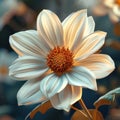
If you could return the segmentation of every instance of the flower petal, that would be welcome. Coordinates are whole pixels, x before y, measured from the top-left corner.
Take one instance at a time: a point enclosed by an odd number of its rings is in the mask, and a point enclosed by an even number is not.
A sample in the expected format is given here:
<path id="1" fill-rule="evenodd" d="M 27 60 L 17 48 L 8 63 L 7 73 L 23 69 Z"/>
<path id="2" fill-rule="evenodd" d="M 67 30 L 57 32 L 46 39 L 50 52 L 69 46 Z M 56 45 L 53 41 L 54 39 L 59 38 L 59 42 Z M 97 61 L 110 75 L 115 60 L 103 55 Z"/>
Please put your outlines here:
<path id="1" fill-rule="evenodd" d="M 10 71 L 9 69 L 9 75 L 14 78 L 20 80 L 34 79 L 39 77 L 45 73 L 48 69 L 48 68 L 46 64 L 44 59 L 40 57 L 25 56 L 21 56 L 23 57 L 20 57 L 13 62 L 13 64 L 9 67 Z"/>
<path id="2" fill-rule="evenodd" d="M 91 15 L 90 17 L 87 18 L 87 20 L 81 21 L 84 23 L 80 23 L 84 25 L 82 26 L 83 25 L 77 26 L 78 28 L 76 29 L 78 29 L 75 34 L 73 40 L 74 42 L 71 49 L 74 53 L 74 49 L 75 51 L 77 46 L 79 48 L 80 43 L 81 45 L 82 40 L 85 40 L 83 39 L 94 32 L 95 24 L 94 20 L 93 19 Z"/>
<path id="3" fill-rule="evenodd" d="M 85 34 L 83 38 L 86 37 L 94 32 L 95 28 L 95 24 L 94 20 L 92 16 L 89 16 L 88 19 L 86 26 L 85 33 L 83 34 Z"/>
<path id="4" fill-rule="evenodd" d="M 97 31 L 95 32 L 84 39 L 80 45 L 79 44 L 79 48 L 76 48 L 75 53 L 74 51 L 75 57 L 73 57 L 77 60 L 85 59 L 86 58 L 90 55 L 96 52 L 103 46 L 105 39 L 106 33 L 101 31 Z"/>
<path id="5" fill-rule="evenodd" d="M 52 49 L 57 46 L 62 46 L 63 44 L 63 30 L 62 25 L 59 19 L 56 14 L 51 11 L 47 10 L 43 10 L 38 16 L 37 21 L 37 29 L 40 36 L 40 38 L 42 38 L 51 48 Z"/>
<path id="6" fill-rule="evenodd" d="M 76 102 L 81 99 L 82 95 L 82 87 L 75 86 L 71 86 L 72 92 L 71 105 L 75 103 Z"/>
<path id="7" fill-rule="evenodd" d="M 115 0 L 103 0 L 103 4 L 108 7 L 111 8 L 113 7 Z"/>
<path id="8" fill-rule="evenodd" d="M 64 43 L 65 41 L 64 45 L 68 48 L 71 48 L 74 42 L 74 39 L 77 37 L 83 38 L 82 33 L 83 32 L 85 28 L 84 28 L 87 18 L 87 10 L 81 10 L 79 11 L 78 11 L 69 15 L 62 23 L 64 32 Z"/>
<path id="9" fill-rule="evenodd" d="M 47 57 L 45 56 L 49 53 L 48 52 L 50 49 L 48 45 L 44 43 L 45 42 L 41 40 L 38 35 L 37 31 L 33 30 L 29 30 L 27 31 L 19 32 L 14 34 L 10 36 L 10 44 L 13 49 L 17 53 L 21 56 L 25 54 L 26 55 L 38 56 L 43 55 L 41 56 Z"/>
<path id="10" fill-rule="evenodd" d="M 36 80 L 30 80 L 26 82 L 20 89 L 17 94 L 17 98 L 19 106 L 20 105 L 25 105 L 38 103 L 43 101 L 47 99 L 46 98 L 41 92 L 39 87 L 40 81 Z"/>
<path id="11" fill-rule="evenodd" d="M 58 93 L 65 88 L 68 82 L 68 81 L 64 75 L 60 77 L 54 74 L 51 74 L 47 76 L 40 82 L 40 89 L 45 96 L 49 98 L 53 96 Z"/>
<path id="12" fill-rule="evenodd" d="M 118 16 L 119 18 L 120 16 L 120 6 L 118 5 L 114 5 L 113 10 L 114 14 Z"/>
<path id="13" fill-rule="evenodd" d="M 114 10 L 110 10 L 108 16 L 109 14 L 110 20 L 114 23 L 120 22 L 119 21 L 119 16 L 116 15 L 113 11 Z"/>
<path id="14" fill-rule="evenodd" d="M 88 69 L 84 67 L 80 66 L 76 67 L 73 67 L 72 71 L 66 74 L 66 76 L 68 80 L 70 85 L 78 86 L 83 87 L 89 88 L 90 89 L 97 90 L 96 79 L 93 73 Z"/>
<path id="15" fill-rule="evenodd" d="M 95 75 L 97 79 L 99 78 L 103 78 L 107 76 L 114 70 L 115 66 L 113 61 L 110 56 L 102 54 L 94 54 L 90 56 L 86 59 L 79 62 L 81 63 L 78 65 L 83 66 L 84 66 L 91 70 Z"/>
<path id="16" fill-rule="evenodd" d="M 65 89 L 51 98 L 50 99 L 51 102 L 54 108 L 59 109 L 63 109 L 67 111 L 71 110 L 70 109 L 70 106 L 76 102 L 81 98 L 82 94 L 82 88 L 80 87 L 68 85 Z"/>

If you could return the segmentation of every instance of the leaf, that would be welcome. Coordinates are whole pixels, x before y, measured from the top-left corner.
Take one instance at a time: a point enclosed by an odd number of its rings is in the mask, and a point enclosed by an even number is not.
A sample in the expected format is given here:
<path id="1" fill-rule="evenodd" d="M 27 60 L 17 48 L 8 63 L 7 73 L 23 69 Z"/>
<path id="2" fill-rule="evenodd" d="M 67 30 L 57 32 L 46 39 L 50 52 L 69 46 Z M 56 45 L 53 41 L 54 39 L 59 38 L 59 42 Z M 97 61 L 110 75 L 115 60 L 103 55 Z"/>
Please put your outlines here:
<path id="1" fill-rule="evenodd" d="M 104 119 L 101 113 L 96 109 L 88 109 L 93 118 L 91 119 L 94 120 L 104 120 Z M 71 119 L 72 120 L 87 120 L 89 119 L 85 117 L 81 112 L 77 111 L 73 114 L 73 115 Z M 82 109 L 81 111 L 85 113 Z"/>
<path id="2" fill-rule="evenodd" d="M 95 107 L 98 108 L 103 105 L 109 105 L 113 103 L 115 99 L 115 96 L 119 94 L 120 94 L 120 87 L 118 88 L 117 88 L 113 90 L 110 91 L 104 95 L 99 98 L 94 104 Z"/>
<path id="3" fill-rule="evenodd" d="M 111 105 L 113 103 L 111 101 L 104 99 L 102 99 L 94 103 L 95 108 L 98 109 L 100 106 L 105 105 Z"/>
<path id="4" fill-rule="evenodd" d="M 29 116 L 32 120 L 37 112 L 41 112 L 43 114 L 49 109 L 53 106 L 51 105 L 50 101 L 48 101 L 39 105 L 29 113 L 25 119 L 26 120 L 27 120 L 27 119 Z"/>

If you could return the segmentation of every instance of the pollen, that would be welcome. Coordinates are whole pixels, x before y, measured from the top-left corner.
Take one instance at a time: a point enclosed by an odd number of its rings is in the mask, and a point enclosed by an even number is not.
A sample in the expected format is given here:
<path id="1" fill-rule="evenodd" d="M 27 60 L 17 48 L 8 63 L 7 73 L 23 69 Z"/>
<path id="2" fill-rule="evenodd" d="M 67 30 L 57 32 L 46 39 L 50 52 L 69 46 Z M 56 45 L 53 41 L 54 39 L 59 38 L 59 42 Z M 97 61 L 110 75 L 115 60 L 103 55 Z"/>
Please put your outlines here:
<path id="1" fill-rule="evenodd" d="M 120 7 L 120 0 L 115 0 L 115 3 L 119 5 Z"/>
<path id="2" fill-rule="evenodd" d="M 50 51 L 47 57 L 47 64 L 51 70 L 57 74 L 57 75 L 61 75 L 66 72 L 70 70 L 73 64 L 73 53 L 68 49 L 63 48 L 65 47 L 55 47 L 54 49 Z"/>

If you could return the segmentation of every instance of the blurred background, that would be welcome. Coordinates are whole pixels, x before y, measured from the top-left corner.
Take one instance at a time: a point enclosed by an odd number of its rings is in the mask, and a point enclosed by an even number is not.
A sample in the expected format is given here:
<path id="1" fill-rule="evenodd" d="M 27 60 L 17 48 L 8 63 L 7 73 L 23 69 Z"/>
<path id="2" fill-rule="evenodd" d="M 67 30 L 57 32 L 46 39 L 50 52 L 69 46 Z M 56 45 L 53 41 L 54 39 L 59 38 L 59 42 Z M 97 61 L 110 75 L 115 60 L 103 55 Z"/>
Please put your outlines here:
<path id="1" fill-rule="evenodd" d="M 93 104 L 95 100 L 97 100 L 100 96 L 113 89 L 120 86 L 120 20 L 120 0 L 112 0 L 112 4 L 110 0 L 0 0 L 0 120 L 23 120 L 27 115 L 36 105 L 26 106 L 18 106 L 16 98 L 17 92 L 24 82 L 19 82 L 15 80 L 11 80 L 11 79 L 8 75 L 8 68 L 17 57 L 16 53 L 12 50 L 9 44 L 9 36 L 19 31 L 31 29 L 36 29 L 36 18 L 39 12 L 43 9 L 49 9 L 56 13 L 62 21 L 66 17 L 72 12 L 82 9 L 88 9 L 88 15 L 93 16 L 96 25 L 95 30 L 99 30 L 107 32 L 107 35 L 105 44 L 101 50 L 101 52 L 110 55 L 113 59 L 115 63 L 116 69 L 112 74 L 105 78 L 97 81 L 98 83 L 98 90 L 97 92 L 86 89 L 83 90 L 83 98 L 88 108 L 94 108 Z M 51 109 L 44 115 L 37 113 L 34 119 L 35 120 L 69 120 L 74 112 L 72 110 L 68 113 L 63 111 L 59 111 L 54 109 Z M 110 106 L 105 106 L 99 110 L 103 113 L 105 120 L 120 120 L 120 97 L 118 96 L 114 105 Z M 79 107 L 78 103 L 74 104 Z M 117 9 L 115 8 L 117 5 Z"/>

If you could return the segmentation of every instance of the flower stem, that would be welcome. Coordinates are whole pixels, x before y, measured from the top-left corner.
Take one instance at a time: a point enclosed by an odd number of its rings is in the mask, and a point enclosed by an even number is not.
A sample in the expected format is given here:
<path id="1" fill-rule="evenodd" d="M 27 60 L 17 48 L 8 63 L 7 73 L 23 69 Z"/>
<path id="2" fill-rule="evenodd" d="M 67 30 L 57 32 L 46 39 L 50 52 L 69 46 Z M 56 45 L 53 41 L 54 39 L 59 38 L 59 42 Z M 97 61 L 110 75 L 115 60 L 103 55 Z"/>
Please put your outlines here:
<path id="1" fill-rule="evenodd" d="M 81 113 L 81 114 L 87 118 L 89 117 L 83 112 L 77 108 L 73 106 L 71 106 L 72 109 L 77 111 Z"/>
<path id="2" fill-rule="evenodd" d="M 79 101 L 81 106 L 87 115 L 89 119 L 89 120 L 93 120 L 92 116 L 88 110 L 82 99 L 79 100 L 81 101 Z"/>

